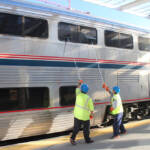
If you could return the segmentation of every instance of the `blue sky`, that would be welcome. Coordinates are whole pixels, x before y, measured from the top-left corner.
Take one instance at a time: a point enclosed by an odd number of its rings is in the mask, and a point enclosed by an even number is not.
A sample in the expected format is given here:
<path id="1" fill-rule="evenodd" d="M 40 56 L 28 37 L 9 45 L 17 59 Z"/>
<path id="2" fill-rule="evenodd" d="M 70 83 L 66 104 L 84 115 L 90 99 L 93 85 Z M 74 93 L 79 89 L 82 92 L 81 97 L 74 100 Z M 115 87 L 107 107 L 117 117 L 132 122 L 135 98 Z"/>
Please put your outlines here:
<path id="1" fill-rule="evenodd" d="M 145 28 L 150 30 L 150 19 L 146 19 L 146 18 L 130 14 L 123 12 L 121 12 L 111 8 L 109 8 L 102 6 L 87 2 L 86 2 L 82 0 L 71 0 L 71 6 L 74 10 L 75 9 L 85 12 L 90 12 L 91 15 L 94 16 L 107 19 L 108 20 L 116 21 L 119 22 L 127 24 L 137 26 L 135 27 Z M 68 0 L 49 0 L 52 4 L 53 3 L 57 3 L 59 4 L 67 7 L 68 5 Z M 25 0 L 35 3 L 40 3 L 39 0 Z M 45 1 L 48 1 L 48 0 L 45 0 Z M 40 0 L 43 1 L 44 1 L 44 0 Z"/>

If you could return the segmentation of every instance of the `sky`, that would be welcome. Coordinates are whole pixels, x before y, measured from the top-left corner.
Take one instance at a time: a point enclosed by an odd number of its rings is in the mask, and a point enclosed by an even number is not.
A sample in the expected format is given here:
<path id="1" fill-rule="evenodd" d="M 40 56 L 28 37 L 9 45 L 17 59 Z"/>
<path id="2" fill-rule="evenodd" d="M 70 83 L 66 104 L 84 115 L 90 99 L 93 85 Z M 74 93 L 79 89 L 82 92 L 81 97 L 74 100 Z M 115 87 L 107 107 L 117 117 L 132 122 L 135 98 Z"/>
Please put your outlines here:
<path id="1" fill-rule="evenodd" d="M 143 17 L 138 16 L 131 14 L 130 14 L 116 10 L 112 8 L 107 8 L 109 7 L 102 6 L 88 2 L 87 2 L 83 0 L 71 0 L 69 1 L 71 1 L 71 8 L 85 12 L 90 12 L 91 15 L 97 17 L 113 21 L 115 21 L 126 24 L 142 28 L 149 29 L 150 31 L 150 19 L 147 19 Z M 68 2 L 69 0 L 31 0 L 27 0 L 25 1 L 31 2 L 35 4 L 37 3 L 46 4 L 48 5 L 47 1 L 48 2 L 49 1 L 49 5 L 53 4 L 55 4 L 52 6 L 55 6 L 57 4 L 61 5 L 65 7 L 68 7 Z M 41 2 L 39 1 L 44 1 L 47 3 Z"/>

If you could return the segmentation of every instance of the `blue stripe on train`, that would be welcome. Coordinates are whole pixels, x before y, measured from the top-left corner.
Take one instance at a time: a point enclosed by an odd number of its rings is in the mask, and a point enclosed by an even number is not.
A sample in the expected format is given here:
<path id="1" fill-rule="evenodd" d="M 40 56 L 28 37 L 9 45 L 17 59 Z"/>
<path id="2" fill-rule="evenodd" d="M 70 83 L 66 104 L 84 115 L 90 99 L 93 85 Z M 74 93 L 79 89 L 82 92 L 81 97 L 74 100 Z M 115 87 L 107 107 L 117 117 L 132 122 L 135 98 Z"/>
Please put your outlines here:
<path id="1" fill-rule="evenodd" d="M 0 65 L 17 66 L 31 66 L 48 67 L 75 67 L 75 62 L 71 62 L 57 61 L 53 61 L 37 60 L 25 60 L 9 59 L 0 59 Z M 136 66 L 132 65 L 120 64 L 108 64 L 104 63 L 99 65 L 101 67 L 99 68 L 114 69 L 121 69 L 119 68 L 126 69 L 140 69 L 145 70 L 150 69 L 150 66 L 142 66 L 138 65 Z M 78 67 L 85 68 L 98 68 L 98 64 L 96 63 L 80 62 L 76 62 L 76 64 Z"/>

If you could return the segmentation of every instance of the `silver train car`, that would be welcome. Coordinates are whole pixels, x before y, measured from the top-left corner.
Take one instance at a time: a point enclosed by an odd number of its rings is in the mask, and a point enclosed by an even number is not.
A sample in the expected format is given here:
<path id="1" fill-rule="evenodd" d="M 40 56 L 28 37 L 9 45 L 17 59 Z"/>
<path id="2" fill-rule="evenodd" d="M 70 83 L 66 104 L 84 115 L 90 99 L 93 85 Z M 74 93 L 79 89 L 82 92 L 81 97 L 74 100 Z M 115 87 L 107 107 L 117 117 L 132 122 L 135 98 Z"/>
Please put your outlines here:
<path id="1" fill-rule="evenodd" d="M 73 125 L 73 109 L 75 101 L 75 89 L 79 78 L 83 80 L 90 86 L 89 94 L 92 98 L 95 104 L 95 108 L 94 119 L 90 121 L 92 126 L 99 125 L 111 121 L 108 110 L 110 104 L 110 100 L 109 96 L 102 87 L 102 83 L 106 82 L 111 89 L 115 85 L 120 86 L 125 110 L 125 120 L 142 118 L 150 114 L 150 36 L 150 32 L 144 29 L 131 26 L 94 17 L 84 14 L 72 11 L 24 3 L 18 0 L 0 0 L 0 141 L 52 133 L 71 130 Z"/>

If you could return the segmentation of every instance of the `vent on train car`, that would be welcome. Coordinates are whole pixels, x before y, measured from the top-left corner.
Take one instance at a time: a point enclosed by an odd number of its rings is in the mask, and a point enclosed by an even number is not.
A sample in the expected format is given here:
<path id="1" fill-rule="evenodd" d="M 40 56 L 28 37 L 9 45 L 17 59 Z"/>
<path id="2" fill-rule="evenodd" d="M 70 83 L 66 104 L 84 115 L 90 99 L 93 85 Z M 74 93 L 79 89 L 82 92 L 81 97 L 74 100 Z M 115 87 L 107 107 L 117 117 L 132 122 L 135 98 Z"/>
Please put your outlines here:
<path id="1" fill-rule="evenodd" d="M 133 82 L 136 83 L 134 82 L 139 83 L 139 73 L 138 72 L 128 71 L 122 71 L 121 73 L 121 71 L 117 73 L 117 81 L 120 82 L 128 82 L 129 83 Z"/>

